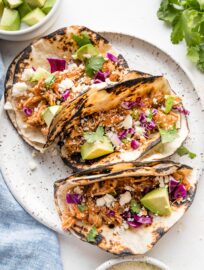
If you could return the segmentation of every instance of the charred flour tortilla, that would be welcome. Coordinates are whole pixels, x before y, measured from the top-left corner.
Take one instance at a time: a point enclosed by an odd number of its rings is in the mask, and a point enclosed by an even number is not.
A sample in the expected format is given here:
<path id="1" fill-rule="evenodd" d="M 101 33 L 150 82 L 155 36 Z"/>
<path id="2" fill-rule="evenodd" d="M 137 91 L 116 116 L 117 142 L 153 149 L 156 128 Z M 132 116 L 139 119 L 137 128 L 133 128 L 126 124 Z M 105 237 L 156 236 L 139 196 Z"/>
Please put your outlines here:
<path id="1" fill-rule="evenodd" d="M 96 245 L 106 251 L 116 254 L 144 254 L 154 246 L 157 242 L 183 215 L 190 205 L 194 197 L 196 189 L 196 181 L 191 174 L 192 170 L 190 167 L 168 161 L 163 162 L 133 163 L 120 163 L 113 165 L 102 166 L 77 173 L 55 183 L 55 202 L 58 213 L 61 220 L 63 229 L 69 231 L 82 240 Z M 141 200 L 148 194 L 158 189 L 167 192 L 167 197 L 170 203 L 170 211 L 164 215 L 156 215 L 142 205 Z M 163 202 L 158 200 L 157 207 L 160 207 Z"/>
<path id="2" fill-rule="evenodd" d="M 118 54 L 109 42 L 100 35 L 85 27 L 81 26 L 73 26 L 61 29 L 47 36 L 36 41 L 26 48 L 13 62 L 8 70 L 5 85 L 5 99 L 7 103 L 7 111 L 11 121 L 25 141 L 38 150 L 42 151 L 47 139 L 48 127 L 42 115 L 46 108 L 52 106 L 58 106 L 71 101 L 83 92 L 87 91 L 90 86 L 94 84 L 98 86 L 106 84 L 111 84 L 122 80 L 128 73 L 127 64 L 122 55 Z M 76 52 L 88 42 L 88 49 L 76 56 Z M 138 77 L 143 76 L 143 73 L 137 72 Z"/>
<path id="3" fill-rule="evenodd" d="M 61 138 L 59 144 L 61 148 L 61 155 L 63 159 L 67 164 L 75 169 L 84 169 L 105 164 L 112 164 L 124 161 L 132 161 L 141 159 L 151 150 L 152 155 L 147 155 L 147 160 L 160 160 L 173 154 L 182 144 L 188 134 L 188 129 L 186 117 L 176 109 L 181 105 L 181 100 L 171 89 L 168 82 L 164 77 L 160 76 L 153 77 L 134 79 L 120 83 L 114 86 L 107 87 L 99 90 L 93 89 L 78 98 L 69 106 L 61 111 L 54 120 L 51 126 L 48 138 L 48 142 L 52 142 L 61 132 Z M 104 143 L 112 150 L 108 153 L 97 158 L 84 158 L 84 144 L 93 148 L 99 143 Z M 160 148 L 155 148 L 158 144 Z"/>

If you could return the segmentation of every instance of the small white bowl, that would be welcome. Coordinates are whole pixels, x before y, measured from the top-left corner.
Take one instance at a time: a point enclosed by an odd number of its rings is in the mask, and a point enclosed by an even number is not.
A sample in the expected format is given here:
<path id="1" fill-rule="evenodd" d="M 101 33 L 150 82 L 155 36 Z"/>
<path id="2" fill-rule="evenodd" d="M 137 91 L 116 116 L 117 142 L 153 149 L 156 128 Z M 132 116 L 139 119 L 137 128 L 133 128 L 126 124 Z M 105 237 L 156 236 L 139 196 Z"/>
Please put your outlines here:
<path id="1" fill-rule="evenodd" d="M 43 19 L 38 23 L 34 25 L 29 27 L 29 26 L 23 29 L 21 28 L 20 30 L 14 31 L 10 31 L 0 30 L 0 38 L 5 40 L 16 41 L 23 41 L 35 38 L 38 36 L 39 36 L 45 32 L 49 27 L 50 28 L 57 18 L 59 12 L 59 8 L 61 1 L 62 0 L 56 0 L 56 1 L 50 12 L 46 15 L 44 19 Z"/>
<path id="2" fill-rule="evenodd" d="M 157 268 L 160 270 L 171 270 L 170 268 L 160 261 L 156 259 L 150 257 L 144 256 L 140 255 L 142 256 L 129 256 L 119 257 L 115 259 L 110 259 L 112 260 L 107 261 L 95 269 L 98 270 L 107 270 L 111 267 L 116 265 L 120 265 L 121 263 L 128 262 L 141 262 L 149 264 L 153 266 L 159 267 Z"/>

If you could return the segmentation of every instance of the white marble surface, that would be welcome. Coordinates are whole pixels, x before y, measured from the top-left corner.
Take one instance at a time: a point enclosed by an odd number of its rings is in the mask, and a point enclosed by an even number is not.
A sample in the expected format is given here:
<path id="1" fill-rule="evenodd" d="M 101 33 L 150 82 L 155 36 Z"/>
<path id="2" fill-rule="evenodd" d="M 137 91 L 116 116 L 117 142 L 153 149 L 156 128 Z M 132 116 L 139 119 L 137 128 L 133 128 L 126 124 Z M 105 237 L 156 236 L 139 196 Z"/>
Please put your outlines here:
<path id="1" fill-rule="evenodd" d="M 98 30 L 117 31 L 132 34 L 145 39 L 151 42 L 170 54 L 181 64 L 188 73 L 192 79 L 204 105 L 204 94 L 203 89 L 204 79 L 204 75 L 197 71 L 195 67 L 188 61 L 184 44 L 176 45 L 172 45 L 169 40 L 170 29 L 157 19 L 156 12 L 159 6 L 160 0 L 151 1 L 147 0 L 140 1 L 136 0 L 113 0 L 109 1 L 79 0 L 72 1 L 68 0 L 62 0 L 61 13 L 56 23 L 50 31 L 66 25 L 77 24 L 85 25 L 93 29 Z M 159 243 L 149 254 L 150 255 L 162 260 L 168 264 L 175 270 L 203 270 L 204 230 L 204 184 L 201 178 L 196 198 L 193 205 L 185 216 Z M 87 261 L 87 245 L 76 240 L 73 246 L 73 239 L 59 236 L 61 247 L 61 252 L 64 265 L 64 270 L 72 269 L 77 270 L 82 269 L 87 270 L 91 270 L 104 261 L 112 257 L 112 256 L 101 251 L 93 247 L 89 248 L 89 253 L 91 260 Z M 0 49 L 6 64 L 29 42 L 12 42 L 0 41 Z M 181 243 L 185 242 L 185 249 L 181 250 Z M 69 253 L 66 252 L 69 248 Z"/>

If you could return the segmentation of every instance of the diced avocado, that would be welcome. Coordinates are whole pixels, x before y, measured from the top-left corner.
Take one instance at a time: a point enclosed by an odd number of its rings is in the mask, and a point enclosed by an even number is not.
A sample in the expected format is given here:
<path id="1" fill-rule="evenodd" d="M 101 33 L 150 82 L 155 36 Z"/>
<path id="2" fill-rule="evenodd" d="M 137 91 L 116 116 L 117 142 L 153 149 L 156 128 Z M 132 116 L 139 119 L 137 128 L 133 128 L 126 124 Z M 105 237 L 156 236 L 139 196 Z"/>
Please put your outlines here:
<path id="1" fill-rule="evenodd" d="M 50 72 L 49 72 L 43 68 L 39 67 L 35 72 L 31 80 L 31 82 L 36 82 L 40 80 L 41 79 L 46 79 L 49 75 L 50 77 Z"/>
<path id="2" fill-rule="evenodd" d="M 0 0 L 0 18 L 2 16 L 4 7 L 4 3 L 3 0 Z"/>
<path id="3" fill-rule="evenodd" d="M 86 58 L 86 56 L 95 56 L 99 54 L 99 53 L 98 49 L 91 44 L 87 44 L 81 47 L 76 51 L 75 56 L 76 58 L 82 60 Z"/>
<path id="4" fill-rule="evenodd" d="M 19 30 L 20 28 L 20 16 L 18 11 L 17 10 L 7 9 L 9 8 L 4 8 L 4 9 L 0 24 L 0 29 L 5 30 L 12 31 Z"/>
<path id="5" fill-rule="evenodd" d="M 21 18 L 22 18 L 30 12 L 32 11 L 31 7 L 25 2 L 23 4 L 19 6 L 18 10 Z"/>
<path id="6" fill-rule="evenodd" d="M 89 160 L 97 158 L 111 153 L 115 151 L 114 150 L 113 147 L 111 143 L 108 139 L 104 139 L 103 141 L 97 141 L 93 143 L 87 143 L 89 142 L 84 143 L 81 147 L 81 155 L 83 160 Z"/>
<path id="7" fill-rule="evenodd" d="M 141 199 L 141 203 L 142 203 L 144 207 L 151 211 L 152 213 L 157 214 L 161 216 L 166 216 L 171 214 L 171 207 L 170 205 L 168 192 L 167 188 L 158 188 L 148 193 Z"/>
<path id="8" fill-rule="evenodd" d="M 54 5 L 56 1 L 57 0 L 46 0 L 46 1 L 42 9 L 42 11 L 46 14 L 48 14 Z"/>
<path id="9" fill-rule="evenodd" d="M 39 8 L 44 6 L 44 5 L 46 1 L 47 0 L 26 0 L 26 1 L 30 6 L 34 8 L 39 7 Z"/>
<path id="10" fill-rule="evenodd" d="M 46 16 L 41 10 L 42 9 L 37 8 L 33 10 L 26 15 L 22 18 L 22 22 L 23 22 L 30 26 L 34 25 L 38 23 Z"/>
<path id="11" fill-rule="evenodd" d="M 7 0 L 8 4 L 11 9 L 14 9 L 21 5 L 23 2 L 22 0 Z"/>
<path id="12" fill-rule="evenodd" d="M 56 106 L 51 106 L 45 109 L 43 113 L 42 112 L 42 117 L 47 125 L 49 127 L 55 115 L 60 111 L 62 106 L 58 105 L 54 105 Z"/>

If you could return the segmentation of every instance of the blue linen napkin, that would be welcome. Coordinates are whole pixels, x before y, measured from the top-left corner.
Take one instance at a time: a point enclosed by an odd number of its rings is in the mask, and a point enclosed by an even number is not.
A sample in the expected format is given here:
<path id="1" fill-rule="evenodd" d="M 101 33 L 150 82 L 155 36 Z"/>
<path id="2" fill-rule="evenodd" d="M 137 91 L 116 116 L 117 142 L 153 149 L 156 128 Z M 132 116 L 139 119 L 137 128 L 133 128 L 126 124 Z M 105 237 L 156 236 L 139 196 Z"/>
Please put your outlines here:
<path id="1" fill-rule="evenodd" d="M 25 211 L 15 200 L 9 191 L 0 172 L 0 270 L 62 270 L 62 266 L 60 256 L 58 239 L 56 234 L 51 230 L 40 224 L 29 215 Z M 4 71 L 2 59 L 0 54 L 0 99 L 3 92 L 3 81 Z"/>

